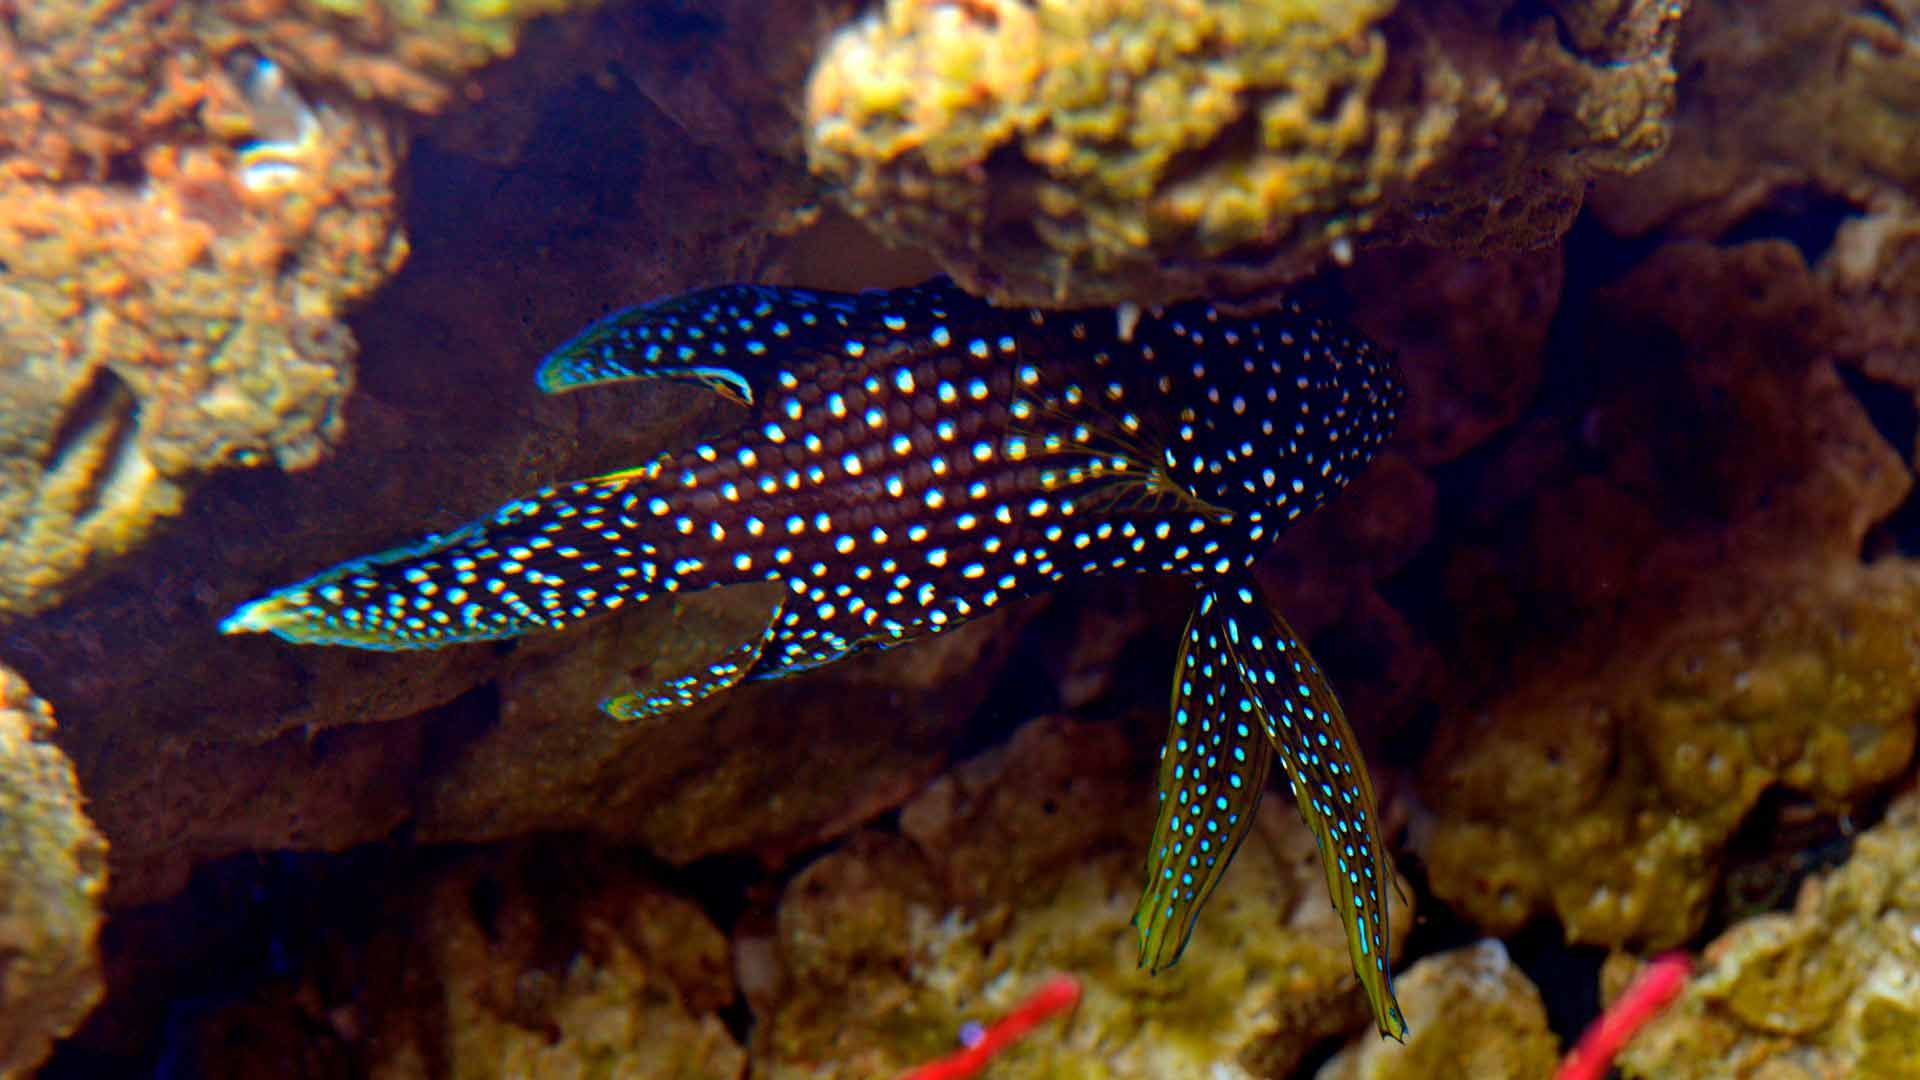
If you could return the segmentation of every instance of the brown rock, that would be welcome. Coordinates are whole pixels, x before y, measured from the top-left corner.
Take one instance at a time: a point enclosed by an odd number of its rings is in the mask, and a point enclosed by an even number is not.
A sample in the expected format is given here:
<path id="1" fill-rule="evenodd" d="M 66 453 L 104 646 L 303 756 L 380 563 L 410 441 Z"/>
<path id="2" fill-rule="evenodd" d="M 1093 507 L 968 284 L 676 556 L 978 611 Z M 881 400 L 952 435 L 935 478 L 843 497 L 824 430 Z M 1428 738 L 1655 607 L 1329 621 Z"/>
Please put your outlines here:
<path id="1" fill-rule="evenodd" d="M 1666 248 L 1607 295 L 1589 348 L 1621 362 L 1581 421 L 1584 452 L 1601 460 L 1601 472 L 1561 473 L 1502 525 L 1510 546 L 1453 562 L 1455 604 L 1479 613 L 1467 647 L 1488 650 L 1472 663 L 1450 662 L 1454 706 L 1421 770 L 1421 787 L 1435 818 L 1415 832 L 1435 893 L 1497 933 L 1515 930 L 1544 909 L 1558 916 L 1575 942 L 1673 944 L 1693 934 L 1707 911 L 1723 846 L 1764 791 L 1782 784 L 1837 809 L 1898 774 L 1912 754 L 1920 694 L 1919 569 L 1903 558 L 1860 564 L 1861 539 L 1906 496 L 1912 480 L 1825 359 L 1833 313 L 1790 248 L 1773 243 L 1730 249 Z"/>
<path id="2" fill-rule="evenodd" d="M 1030 722 L 1007 743 L 956 769 L 901 812 L 903 837 L 869 832 L 811 865 L 791 882 L 780 902 L 774 947 L 777 969 L 748 995 L 755 1011 L 754 1074 L 780 1078 L 885 1076 L 951 1052 L 963 1022 L 997 1017 L 1053 970 L 1073 973 L 1085 986 L 1078 1010 L 1001 1056 L 995 1075 L 1042 1078 L 1087 1072 L 1119 1078 L 1203 1075 L 1238 1078 L 1285 1075 L 1319 1039 L 1366 1025 L 1369 1013 L 1354 984 L 1339 916 L 1328 905 L 1312 838 L 1279 796 L 1266 800 L 1256 829 L 1211 901 L 1179 966 L 1152 977 L 1138 969 L 1136 935 L 1128 923 L 1141 885 L 1141 854 L 1154 811 L 1148 764 L 1111 729 L 1057 718 Z M 1403 929 L 1411 922 L 1402 908 L 1394 925 Z"/>
<path id="3" fill-rule="evenodd" d="M 1618 1062 L 1624 1076 L 1690 1080 L 1709 1077 L 1823 1078 L 1852 1077 L 1874 1080 L 1920 1075 L 1920 882 L 1920 794 L 1911 789 L 1894 802 L 1881 824 L 1858 837 L 1852 858 L 1838 870 L 1805 881 L 1792 911 L 1759 916 L 1737 925 L 1708 947 L 1702 966 L 1677 1002 L 1631 1043 Z M 1610 964 L 1609 991 L 1617 993 L 1628 972 Z"/>
<path id="4" fill-rule="evenodd" d="M 25 1075 L 47 1057 L 55 1041 L 75 1029 L 103 992 L 95 943 L 101 922 L 100 902 L 105 888 L 106 845 L 86 815 L 71 765 L 52 740 L 56 725 L 50 708 L 13 672 L 0 666 L 0 1076 Z"/>
<path id="5" fill-rule="evenodd" d="M 1475 945 L 1424 957 L 1408 968 L 1395 983 L 1406 1015 L 1420 1018 L 1404 1045 L 1361 1035 L 1315 1073 L 1316 1080 L 1427 1080 L 1446 1076 L 1480 1080 L 1536 1080 L 1553 1074 L 1558 1058 L 1558 1041 L 1549 1029 L 1538 989 L 1512 962 L 1500 941 L 1488 940 Z"/>

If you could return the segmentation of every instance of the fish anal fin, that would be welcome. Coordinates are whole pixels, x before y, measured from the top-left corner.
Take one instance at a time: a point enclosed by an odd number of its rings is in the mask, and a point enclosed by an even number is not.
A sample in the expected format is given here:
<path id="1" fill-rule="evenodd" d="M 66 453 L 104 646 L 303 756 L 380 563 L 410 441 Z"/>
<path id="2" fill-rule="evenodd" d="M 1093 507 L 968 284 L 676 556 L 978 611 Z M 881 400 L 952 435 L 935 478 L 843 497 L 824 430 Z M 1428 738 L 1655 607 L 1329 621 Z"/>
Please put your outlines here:
<path id="1" fill-rule="evenodd" d="M 1175 963 L 1191 937 L 1200 911 L 1253 826 L 1270 767 L 1272 748 L 1229 659 L 1217 603 L 1207 595 L 1185 629 L 1175 670 L 1171 722 L 1159 767 L 1159 812 L 1149 848 L 1146 886 L 1132 920 L 1139 937 L 1140 964 L 1154 973 Z"/>
<path id="2" fill-rule="evenodd" d="M 773 638 L 786 604 L 786 596 L 782 594 L 773 601 L 763 629 L 699 669 L 669 677 L 608 699 L 601 704 L 602 710 L 619 721 L 644 722 L 691 707 L 743 681 L 755 667 Z"/>

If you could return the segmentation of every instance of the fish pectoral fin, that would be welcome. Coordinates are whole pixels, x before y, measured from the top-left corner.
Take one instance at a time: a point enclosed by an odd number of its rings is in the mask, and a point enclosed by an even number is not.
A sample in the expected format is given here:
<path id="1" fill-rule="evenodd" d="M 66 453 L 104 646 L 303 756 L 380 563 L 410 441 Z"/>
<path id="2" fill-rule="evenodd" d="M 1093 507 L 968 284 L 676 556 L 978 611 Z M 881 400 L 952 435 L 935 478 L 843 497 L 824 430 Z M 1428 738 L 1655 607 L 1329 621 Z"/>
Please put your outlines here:
<path id="1" fill-rule="evenodd" d="M 757 285 L 729 285 L 706 289 L 630 308 L 603 317 L 548 354 L 535 376 L 541 389 L 551 393 L 617 381 L 660 378 L 696 382 L 737 403 L 752 406 L 765 402 L 769 388 L 787 368 L 824 361 L 859 362 L 869 349 L 879 349 L 903 338 L 927 333 L 944 304 L 962 302 L 963 297 L 951 283 L 940 279 L 912 289 L 850 294 Z"/>
<path id="2" fill-rule="evenodd" d="M 1171 726 L 1161 754 L 1158 785 L 1159 813 L 1149 850 L 1146 886 L 1132 919 L 1140 943 L 1140 964 L 1154 973 L 1175 963 L 1191 937 L 1201 909 L 1254 824 L 1273 752 L 1225 650 L 1224 628 L 1217 617 L 1218 606 L 1209 595 L 1189 622 L 1176 663 Z"/>
<path id="3" fill-rule="evenodd" d="M 1392 987 L 1388 904 L 1382 883 L 1396 881 L 1382 841 L 1373 788 L 1359 747 L 1334 691 L 1298 637 L 1249 582 L 1217 591 L 1232 664 L 1248 696 L 1254 699 L 1266 734 L 1276 752 L 1299 811 L 1316 840 L 1333 905 L 1345 929 L 1352 963 L 1383 1037 L 1402 1039 L 1407 1028 Z"/>
<path id="4" fill-rule="evenodd" d="M 734 647 L 716 661 L 697 671 L 667 679 L 606 700 L 601 705 L 602 710 L 616 719 L 624 721 L 646 721 L 667 713 L 688 708 L 741 682 L 755 666 L 774 637 L 787 601 L 783 594 L 774 604 L 763 631 Z"/>

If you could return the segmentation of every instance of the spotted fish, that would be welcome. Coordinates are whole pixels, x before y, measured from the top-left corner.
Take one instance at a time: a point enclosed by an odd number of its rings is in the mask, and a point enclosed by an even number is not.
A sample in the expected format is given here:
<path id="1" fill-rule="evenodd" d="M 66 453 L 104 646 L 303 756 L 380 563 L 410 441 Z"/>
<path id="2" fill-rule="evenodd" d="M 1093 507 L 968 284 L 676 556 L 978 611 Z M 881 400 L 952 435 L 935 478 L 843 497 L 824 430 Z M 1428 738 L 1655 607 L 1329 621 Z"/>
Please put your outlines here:
<path id="1" fill-rule="evenodd" d="M 1404 1035 L 1386 958 L 1388 866 L 1366 771 L 1335 695 L 1297 638 L 1259 595 L 1249 568 L 1280 531 L 1340 490 L 1389 437 L 1404 390 L 1392 360 L 1360 337 L 1292 306 L 1254 318 L 1234 318 L 1201 301 L 1146 312 L 997 310 L 939 279 L 911 289 L 840 294 L 748 285 L 723 286 L 618 312 L 589 327 L 545 358 L 537 382 L 548 392 L 634 379 L 675 379 L 707 386 L 740 405 L 747 415 L 726 437 L 660 455 L 642 466 L 540 490 L 464 527 L 340 565 L 239 608 L 222 626 L 226 632 L 271 632 L 291 641 L 387 649 L 429 648 L 555 629 L 659 595 L 772 579 L 787 584 L 761 632 L 711 667 L 605 703 L 610 714 L 635 720 L 690 705 L 743 679 L 770 679 L 935 633 L 1071 577 L 1150 570 L 1196 579 L 1201 600 L 1181 643 L 1145 892 L 1135 916 L 1143 965 L 1157 971 L 1179 958 L 1202 906 L 1250 829 L 1276 753 L 1302 815 L 1315 834 L 1356 970 L 1384 1035 Z"/>

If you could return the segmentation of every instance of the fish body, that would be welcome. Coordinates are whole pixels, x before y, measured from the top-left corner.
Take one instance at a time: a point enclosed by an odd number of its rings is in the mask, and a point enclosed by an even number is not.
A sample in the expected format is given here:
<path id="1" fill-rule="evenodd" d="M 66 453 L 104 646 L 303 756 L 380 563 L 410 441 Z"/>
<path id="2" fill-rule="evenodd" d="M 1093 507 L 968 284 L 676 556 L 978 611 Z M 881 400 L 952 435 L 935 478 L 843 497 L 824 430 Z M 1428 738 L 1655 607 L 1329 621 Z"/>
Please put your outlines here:
<path id="1" fill-rule="evenodd" d="M 542 489 L 466 527 L 332 568 L 236 610 L 222 629 L 271 632 L 292 641 L 388 649 L 423 648 L 551 630 L 659 595 L 774 579 L 788 586 L 762 633 L 710 668 L 607 703 L 613 715 L 637 719 L 688 705 L 743 679 L 770 679 L 929 635 L 1073 577 L 1143 571 L 1181 574 L 1201 583 L 1201 606 L 1182 645 L 1148 891 L 1138 914 L 1144 961 L 1157 969 L 1176 959 L 1210 890 L 1246 833 L 1275 750 L 1321 846 L 1336 904 L 1349 908 L 1351 950 L 1383 1033 L 1403 1032 L 1384 958 L 1386 865 L 1363 765 L 1332 692 L 1285 625 L 1258 596 L 1248 569 L 1284 527 L 1335 495 L 1389 437 L 1404 392 L 1393 360 L 1360 337 L 1293 306 L 1253 318 L 1234 318 L 1202 301 L 1143 312 L 999 310 L 939 280 L 909 289 L 846 294 L 728 285 L 614 313 L 551 353 L 537 375 L 547 392 L 648 377 L 695 381 L 744 406 L 747 416 L 726 435 L 619 472 Z"/>

